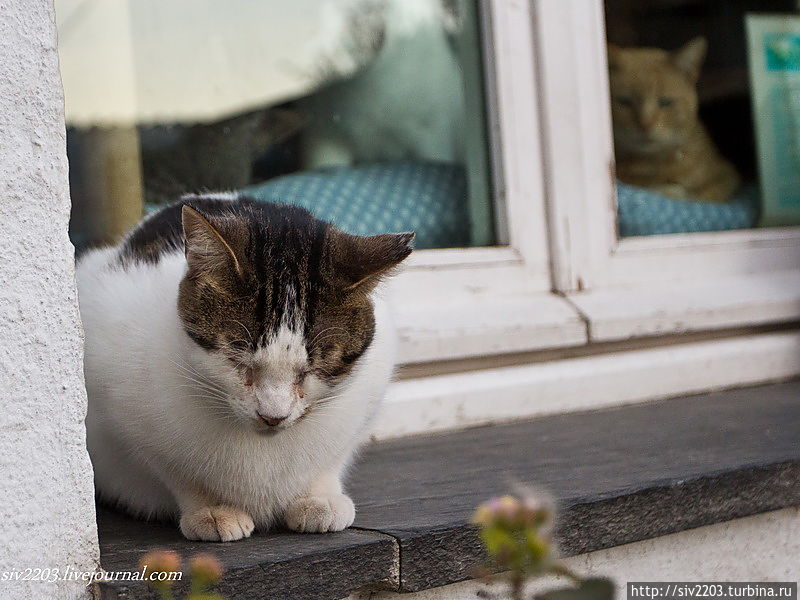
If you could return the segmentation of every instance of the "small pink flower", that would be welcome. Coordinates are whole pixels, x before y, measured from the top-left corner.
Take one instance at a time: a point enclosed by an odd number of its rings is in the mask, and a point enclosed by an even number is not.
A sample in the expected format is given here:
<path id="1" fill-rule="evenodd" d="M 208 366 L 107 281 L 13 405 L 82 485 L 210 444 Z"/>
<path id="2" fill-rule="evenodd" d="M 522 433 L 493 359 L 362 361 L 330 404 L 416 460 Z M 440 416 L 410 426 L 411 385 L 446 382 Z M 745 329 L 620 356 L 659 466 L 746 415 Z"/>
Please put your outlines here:
<path id="1" fill-rule="evenodd" d="M 159 549 L 155 549 L 147 553 L 140 559 L 139 564 L 145 571 L 149 575 L 155 573 L 172 573 L 180 571 L 181 561 L 177 552 Z"/>
<path id="2" fill-rule="evenodd" d="M 209 584 L 217 583 L 222 577 L 223 573 L 223 569 L 219 561 L 213 556 L 209 554 L 201 554 L 193 557 L 190 562 L 192 576 L 201 579 Z"/>

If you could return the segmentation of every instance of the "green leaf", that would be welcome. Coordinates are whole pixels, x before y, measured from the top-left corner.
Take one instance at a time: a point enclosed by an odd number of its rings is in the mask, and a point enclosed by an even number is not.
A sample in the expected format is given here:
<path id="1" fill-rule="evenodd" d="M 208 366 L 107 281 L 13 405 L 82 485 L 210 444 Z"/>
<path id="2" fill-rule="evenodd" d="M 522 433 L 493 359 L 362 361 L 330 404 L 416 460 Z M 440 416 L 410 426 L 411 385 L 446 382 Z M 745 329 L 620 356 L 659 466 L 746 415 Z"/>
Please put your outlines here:
<path id="1" fill-rule="evenodd" d="M 496 527 L 485 528 L 481 532 L 481 537 L 489 555 L 494 558 L 498 558 L 498 556 L 509 553 L 515 549 L 517 545 L 513 537 L 506 530 Z"/>
<path id="2" fill-rule="evenodd" d="M 538 534 L 535 530 L 528 530 L 526 533 L 526 542 L 527 550 L 529 554 L 531 563 L 537 567 L 541 566 L 550 554 L 550 544 L 540 536 Z"/>

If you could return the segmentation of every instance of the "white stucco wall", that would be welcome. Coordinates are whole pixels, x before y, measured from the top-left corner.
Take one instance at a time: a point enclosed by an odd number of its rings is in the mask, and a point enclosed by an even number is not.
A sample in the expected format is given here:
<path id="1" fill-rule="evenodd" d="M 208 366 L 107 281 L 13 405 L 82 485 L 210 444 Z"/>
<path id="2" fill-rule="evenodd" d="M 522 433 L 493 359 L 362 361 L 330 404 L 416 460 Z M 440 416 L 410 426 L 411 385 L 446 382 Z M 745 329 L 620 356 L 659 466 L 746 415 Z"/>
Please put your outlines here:
<path id="1" fill-rule="evenodd" d="M 626 599 L 626 583 L 630 581 L 658 581 L 667 582 L 690 581 L 797 581 L 800 576 L 800 508 L 790 508 L 682 532 L 675 534 L 574 557 L 566 560 L 568 566 L 580 574 L 612 577 L 617 584 L 617 600 Z M 469 581 L 413 594 L 375 593 L 356 594 L 345 600 L 474 600 L 480 597 L 477 592 L 487 589 L 484 584 Z M 554 588 L 565 583 L 551 579 L 537 582 L 530 586 L 531 594 Z"/>
<path id="2" fill-rule="evenodd" d="M 0 241 L 0 392 L 3 402 L 0 412 L 0 460 L 2 480 L 0 487 L 0 596 L 3 600 L 56 598 L 63 600 L 86 597 L 85 583 L 2 582 L 3 571 L 39 568 L 94 570 L 98 563 L 91 469 L 85 446 L 84 421 L 86 402 L 82 373 L 82 341 L 73 271 L 73 250 L 66 233 L 70 209 L 61 86 L 58 70 L 52 0 L 0 0 Z"/>

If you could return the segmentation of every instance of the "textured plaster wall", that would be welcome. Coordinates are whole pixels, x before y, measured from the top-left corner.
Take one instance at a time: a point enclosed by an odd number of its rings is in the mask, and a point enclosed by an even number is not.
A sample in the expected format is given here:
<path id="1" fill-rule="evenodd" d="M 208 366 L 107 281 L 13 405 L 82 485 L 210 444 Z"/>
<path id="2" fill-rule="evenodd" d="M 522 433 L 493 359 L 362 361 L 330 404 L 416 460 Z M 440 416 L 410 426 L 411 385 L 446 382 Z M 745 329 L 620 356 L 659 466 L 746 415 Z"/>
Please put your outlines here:
<path id="1" fill-rule="evenodd" d="M 0 571 L 34 568 L 96 570 L 97 548 L 91 469 L 85 446 L 84 421 L 86 402 L 82 373 L 82 332 L 79 320 L 73 269 L 73 250 L 66 233 L 70 209 L 61 84 L 58 70 L 54 16 L 51 0 L 0 0 L 0 245 L 0 430 L 0 460 L 2 480 L 0 487 Z M 61 599 L 86 598 L 85 583 L 0 582 L 0 599 Z"/>
<path id="2" fill-rule="evenodd" d="M 797 581 L 800 576 L 800 508 L 791 508 L 690 530 L 675 534 L 574 557 L 567 560 L 568 565 L 579 573 L 613 577 L 617 585 L 617 600 L 626 599 L 626 581 Z M 487 586 L 473 582 L 465 582 L 413 594 L 375 593 L 357 594 L 346 600 L 475 600 Z M 565 583 L 553 579 L 530 586 L 531 595 Z"/>

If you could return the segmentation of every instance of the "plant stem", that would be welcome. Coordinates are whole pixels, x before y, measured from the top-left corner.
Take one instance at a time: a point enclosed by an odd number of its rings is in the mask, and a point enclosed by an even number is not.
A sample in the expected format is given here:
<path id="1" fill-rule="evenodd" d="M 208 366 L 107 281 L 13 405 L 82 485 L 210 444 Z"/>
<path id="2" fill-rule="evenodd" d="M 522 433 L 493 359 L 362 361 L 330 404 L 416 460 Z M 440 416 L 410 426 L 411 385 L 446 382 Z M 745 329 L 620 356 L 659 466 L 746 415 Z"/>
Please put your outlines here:
<path id="1" fill-rule="evenodd" d="M 160 595 L 163 600 L 174 600 L 174 596 L 170 587 L 166 586 L 160 586 L 156 588 Z"/>
<path id="2" fill-rule="evenodd" d="M 522 573 L 516 572 L 512 576 L 512 596 L 513 600 L 524 600 L 524 589 L 525 579 Z"/>
<path id="3" fill-rule="evenodd" d="M 553 575 L 565 577 L 569 579 L 574 583 L 581 583 L 583 579 L 563 564 L 564 563 L 557 562 L 550 567 L 550 571 Z"/>

